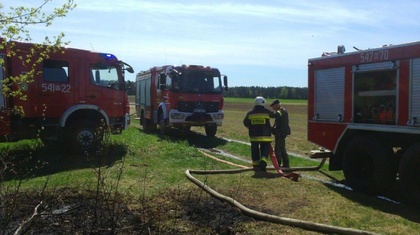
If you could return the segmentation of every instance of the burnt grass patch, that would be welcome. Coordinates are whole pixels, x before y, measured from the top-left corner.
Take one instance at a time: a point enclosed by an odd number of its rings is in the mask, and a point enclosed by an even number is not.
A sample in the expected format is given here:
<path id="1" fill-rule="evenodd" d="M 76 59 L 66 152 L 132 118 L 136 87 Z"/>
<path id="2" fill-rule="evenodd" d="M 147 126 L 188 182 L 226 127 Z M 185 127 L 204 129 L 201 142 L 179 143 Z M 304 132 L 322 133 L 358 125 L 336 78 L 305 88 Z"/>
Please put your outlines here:
<path id="1" fill-rule="evenodd" d="M 235 234 L 240 233 L 244 235 L 242 223 L 255 221 L 253 219 L 241 214 L 239 210 L 208 195 L 196 190 L 185 191 L 169 190 L 155 198 L 149 199 L 136 198 L 128 195 L 108 195 L 92 191 L 84 191 L 68 188 L 61 188 L 41 195 L 37 192 L 28 192 L 16 194 L 8 194 L 3 197 L 4 201 L 0 210 L 0 233 L 5 234 L 14 233 L 18 228 L 22 233 L 33 234 Z"/>

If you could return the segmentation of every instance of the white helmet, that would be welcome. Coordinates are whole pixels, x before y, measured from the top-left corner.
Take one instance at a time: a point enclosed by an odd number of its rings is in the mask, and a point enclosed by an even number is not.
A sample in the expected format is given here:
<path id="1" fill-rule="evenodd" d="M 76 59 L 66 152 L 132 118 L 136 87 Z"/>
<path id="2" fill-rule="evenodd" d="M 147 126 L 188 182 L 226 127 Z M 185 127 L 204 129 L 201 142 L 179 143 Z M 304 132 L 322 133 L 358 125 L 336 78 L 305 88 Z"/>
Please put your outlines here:
<path id="1" fill-rule="evenodd" d="M 266 101 L 265 100 L 262 96 L 257 96 L 254 101 L 254 105 L 266 106 L 265 105 Z"/>

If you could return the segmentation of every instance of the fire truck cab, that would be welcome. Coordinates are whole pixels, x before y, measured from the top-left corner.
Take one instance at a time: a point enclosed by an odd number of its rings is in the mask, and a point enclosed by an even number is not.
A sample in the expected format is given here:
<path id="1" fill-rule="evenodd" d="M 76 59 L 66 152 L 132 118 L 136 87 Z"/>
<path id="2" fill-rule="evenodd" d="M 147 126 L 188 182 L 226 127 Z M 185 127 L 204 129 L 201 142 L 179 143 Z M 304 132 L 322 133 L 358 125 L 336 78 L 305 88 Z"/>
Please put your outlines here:
<path id="1" fill-rule="evenodd" d="M 343 170 L 347 184 L 355 190 L 365 192 L 377 194 L 389 190 L 394 183 L 398 182 L 407 202 L 420 207 L 420 120 L 420 56 L 420 42 L 398 45 L 386 45 L 378 48 L 362 50 L 346 53 L 343 46 L 339 46 L 337 52 L 331 53 L 324 53 L 321 57 L 308 60 L 308 140 L 322 147 L 321 151 L 314 151 L 314 157 L 330 157 L 330 170 Z"/>
<path id="2" fill-rule="evenodd" d="M 217 126 L 221 126 L 223 121 L 224 115 L 223 108 L 224 102 L 223 93 L 227 88 L 227 77 L 223 75 L 223 81 L 220 73 L 218 69 L 199 65 L 184 65 L 180 66 L 166 65 L 167 66 L 154 67 L 148 70 L 138 73 L 136 80 L 136 111 L 144 130 L 147 131 L 155 130 L 158 124 L 163 135 L 168 127 L 172 127 L 189 130 L 193 126 L 204 126 L 206 135 L 213 136 L 217 133 Z"/>
<path id="3" fill-rule="evenodd" d="M 69 48 L 61 48 L 57 51 L 51 51 L 46 59 L 36 65 L 34 76 L 31 82 L 25 82 L 17 84 L 11 78 L 27 73 L 32 70 L 33 64 L 22 64 L 22 58 L 32 57 L 36 58 L 41 53 L 45 53 L 45 47 L 28 43 L 13 42 L 13 46 L 7 47 L 0 51 L 0 57 L 4 63 L 0 69 L 0 84 L 9 87 L 11 92 L 18 91 L 23 93 L 19 96 L 11 96 L 4 93 L 0 94 L 0 135 L 3 141 L 15 141 L 23 139 L 40 138 L 46 143 L 59 142 L 78 152 L 82 152 L 93 149 L 96 145 L 102 141 L 102 132 L 97 130 L 109 128 L 114 133 L 119 133 L 126 128 L 129 123 L 129 111 L 128 98 L 125 90 L 124 71 L 133 72 L 132 67 L 117 59 L 114 55 Z M 22 113 L 14 112 L 18 108 L 22 108 Z M 13 52 L 13 56 L 8 56 Z"/>

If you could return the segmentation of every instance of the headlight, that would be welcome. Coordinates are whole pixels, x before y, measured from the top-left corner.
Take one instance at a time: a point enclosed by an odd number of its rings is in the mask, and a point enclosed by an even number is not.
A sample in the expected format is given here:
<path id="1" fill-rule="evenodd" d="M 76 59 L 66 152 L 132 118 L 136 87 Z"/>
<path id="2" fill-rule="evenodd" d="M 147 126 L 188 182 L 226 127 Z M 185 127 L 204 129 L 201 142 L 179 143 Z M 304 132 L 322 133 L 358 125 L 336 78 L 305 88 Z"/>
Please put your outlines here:
<path id="1" fill-rule="evenodd" d="M 224 114 L 222 113 L 218 114 L 214 114 L 213 117 L 215 119 L 223 119 L 224 118 Z"/>
<path id="2" fill-rule="evenodd" d="M 172 113 L 171 115 L 171 119 L 184 119 L 184 114 L 180 113 Z"/>

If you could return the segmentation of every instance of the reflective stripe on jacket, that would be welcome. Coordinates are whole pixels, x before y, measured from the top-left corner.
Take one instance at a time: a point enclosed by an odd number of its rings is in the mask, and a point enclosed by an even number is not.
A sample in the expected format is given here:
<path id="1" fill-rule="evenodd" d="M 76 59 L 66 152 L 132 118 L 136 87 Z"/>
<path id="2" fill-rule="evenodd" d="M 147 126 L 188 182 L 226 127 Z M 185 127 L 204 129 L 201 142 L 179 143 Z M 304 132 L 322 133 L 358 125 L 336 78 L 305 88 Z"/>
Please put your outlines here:
<path id="1" fill-rule="evenodd" d="M 263 106 L 255 106 L 254 108 L 248 111 L 243 121 L 244 126 L 248 128 L 249 137 L 251 142 L 271 142 L 271 131 L 270 118 L 273 118 L 274 116 L 273 112 L 267 109 Z"/>

